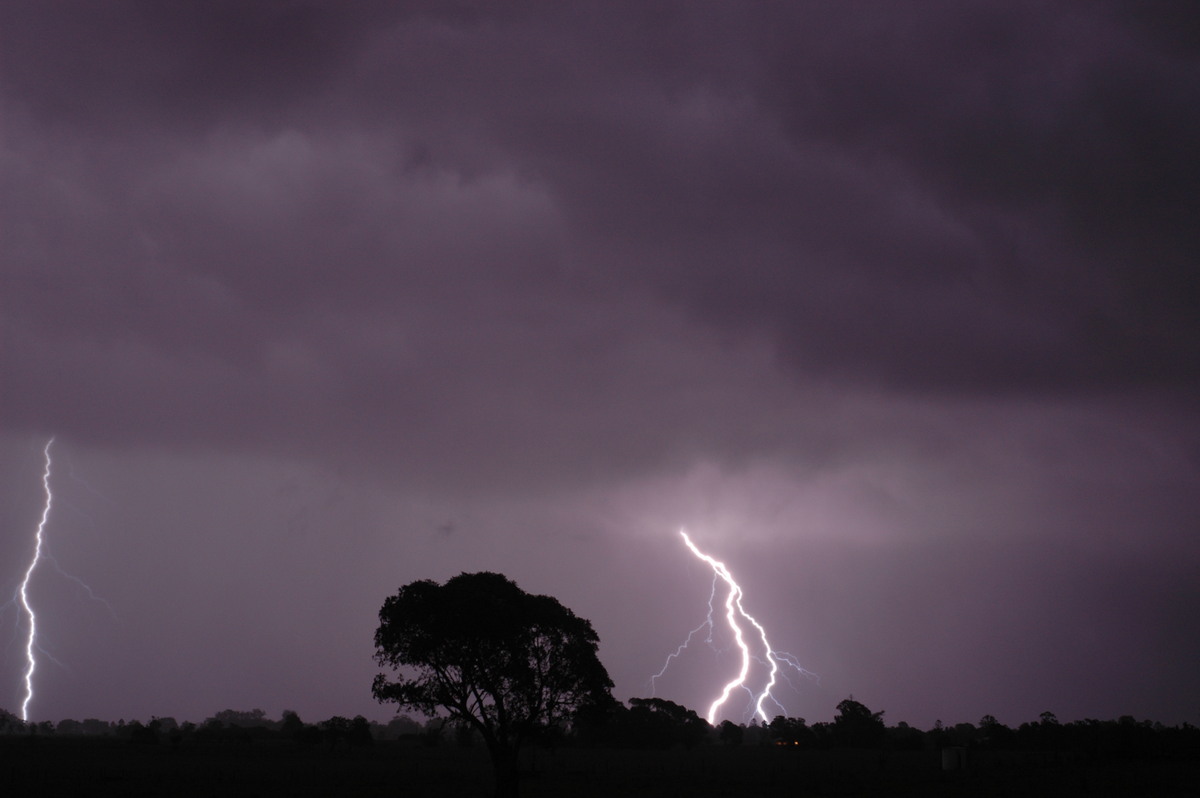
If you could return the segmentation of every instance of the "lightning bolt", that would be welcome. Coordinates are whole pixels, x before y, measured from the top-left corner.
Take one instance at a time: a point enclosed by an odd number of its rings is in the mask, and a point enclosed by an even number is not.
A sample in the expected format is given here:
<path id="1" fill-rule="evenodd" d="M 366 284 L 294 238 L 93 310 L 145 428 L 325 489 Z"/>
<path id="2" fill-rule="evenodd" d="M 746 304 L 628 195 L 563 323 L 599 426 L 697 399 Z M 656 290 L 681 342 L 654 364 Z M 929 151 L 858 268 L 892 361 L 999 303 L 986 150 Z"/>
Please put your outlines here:
<path id="1" fill-rule="evenodd" d="M 33 697 L 33 678 L 37 663 L 34 653 L 36 646 L 36 615 L 29 601 L 28 586 L 32 576 L 42 556 L 43 533 L 49 517 L 53 498 L 50 485 L 51 465 L 50 449 L 54 440 L 53 436 L 44 447 L 45 466 L 43 476 L 43 484 L 45 495 L 45 502 L 41 518 L 36 528 L 34 553 L 18 590 L 19 601 L 28 619 L 28 634 L 26 644 L 26 654 L 27 666 L 24 676 L 25 696 L 21 706 L 21 716 L 23 721 L 28 721 L 28 707 Z"/>
<path id="2" fill-rule="evenodd" d="M 689 634 L 684 643 L 673 653 L 668 655 L 666 663 L 652 681 L 664 675 L 672 660 L 681 655 L 698 633 L 705 628 L 709 629 L 707 642 L 711 643 L 718 581 L 723 582 L 727 588 L 724 604 L 724 616 L 740 654 L 740 667 L 735 677 L 726 683 L 718 696 L 709 707 L 707 719 L 710 724 L 715 723 L 718 713 L 734 691 L 740 688 L 750 693 L 754 714 L 767 723 L 770 719 L 765 708 L 769 703 L 786 712 L 785 708 L 772 693 L 780 677 L 787 679 L 789 670 L 809 678 L 814 678 L 814 674 L 804 669 L 793 655 L 775 650 L 770 644 L 764 626 L 745 609 L 742 602 L 744 592 L 725 564 L 700 550 L 693 542 L 685 530 L 681 529 L 680 533 L 686 546 L 698 558 L 710 566 L 714 572 L 713 589 L 709 599 L 707 619 Z M 748 685 L 752 660 L 763 664 L 768 670 L 765 684 L 757 694 Z M 751 651 L 756 651 L 761 652 L 761 657 Z"/>
<path id="3" fill-rule="evenodd" d="M 649 679 L 649 683 L 652 695 L 656 694 L 657 680 L 665 675 L 672 661 L 682 655 L 684 651 L 688 649 L 694 637 L 704 629 L 708 630 L 705 642 L 711 646 L 713 642 L 713 618 L 714 608 L 713 603 L 716 596 L 718 578 L 715 574 L 708 603 L 708 610 L 705 620 L 688 634 L 683 643 L 672 653 L 668 655 L 661 669 Z"/>

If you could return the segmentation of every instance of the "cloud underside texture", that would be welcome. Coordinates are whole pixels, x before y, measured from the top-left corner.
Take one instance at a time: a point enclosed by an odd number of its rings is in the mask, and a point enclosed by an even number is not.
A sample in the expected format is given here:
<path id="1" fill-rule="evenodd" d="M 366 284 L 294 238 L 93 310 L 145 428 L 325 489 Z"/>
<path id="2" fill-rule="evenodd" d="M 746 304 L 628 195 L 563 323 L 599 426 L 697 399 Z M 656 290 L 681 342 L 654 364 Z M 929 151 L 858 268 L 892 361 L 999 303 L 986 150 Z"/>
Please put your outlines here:
<path id="1" fill-rule="evenodd" d="M 1194 389 L 1197 357 L 1196 227 L 1190 213 L 1198 183 L 1196 59 L 1114 10 L 946 9 L 719 8 L 462 10 L 374 7 L 107 4 L 102 7 L 10 8 L 26 34 L 6 44 L 6 235 L 5 367 L 14 384 L 47 388 L 69 371 L 73 390 L 8 391 L 9 424 L 30 426 L 91 415 L 90 435 L 295 440 L 298 447 L 329 447 L 329 438 L 430 452 L 457 436 L 512 455 L 520 448 L 555 469 L 569 454 L 552 443 L 568 431 L 600 445 L 618 468 L 697 441 L 722 449 L 709 426 L 764 411 L 782 413 L 811 385 L 952 399 Z"/>
<path id="2" fill-rule="evenodd" d="M 617 484 L 631 506 L 650 507 L 663 474 L 683 474 L 668 504 L 685 516 L 700 463 L 737 473 L 748 496 L 755 478 L 829 506 L 819 523 L 834 530 L 838 512 L 855 514 L 863 540 L 1044 536 L 1059 556 L 1081 539 L 1090 553 L 1062 574 L 1012 551 L 1013 567 L 1103 594 L 1124 575 L 1150 586 L 1145 614 L 1177 612 L 1183 582 L 1156 583 L 1151 560 L 1104 571 L 1143 539 L 1150 552 L 1188 552 L 1200 447 L 1195 409 L 1200 358 L 1197 197 L 1200 193 L 1200 65 L 1196 24 L 1187 4 L 895 3 L 813 4 L 518 4 L 16 2 L 0 10 L 0 90 L 3 95 L 0 396 L 7 433 L 56 433 L 97 448 L 243 453 L 309 461 L 422 493 L 580 491 Z M 974 574 L 985 554 L 963 553 Z"/>

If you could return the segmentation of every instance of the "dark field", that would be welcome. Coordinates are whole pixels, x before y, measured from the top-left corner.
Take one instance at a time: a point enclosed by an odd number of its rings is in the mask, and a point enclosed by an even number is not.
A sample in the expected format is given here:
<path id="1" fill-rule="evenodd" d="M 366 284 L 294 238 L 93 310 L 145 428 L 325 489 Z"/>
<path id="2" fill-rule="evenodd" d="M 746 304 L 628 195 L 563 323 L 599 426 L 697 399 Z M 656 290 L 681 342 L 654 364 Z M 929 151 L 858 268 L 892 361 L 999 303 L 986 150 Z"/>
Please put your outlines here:
<path id="1" fill-rule="evenodd" d="M 885 757 L 869 750 L 798 751 L 776 747 L 708 747 L 662 751 L 567 748 L 526 757 L 523 796 L 920 796 L 1200 796 L 1200 761 L 1167 759 L 1079 761 L 1060 756 L 1011 752 L 978 753 L 965 771 L 942 772 L 937 752 L 894 752 Z M 268 740 L 239 745 L 144 746 L 110 738 L 0 738 L 0 796 L 389 796 L 488 796 L 491 792 L 490 768 L 484 749 L 381 742 L 368 749 L 339 750 Z"/>

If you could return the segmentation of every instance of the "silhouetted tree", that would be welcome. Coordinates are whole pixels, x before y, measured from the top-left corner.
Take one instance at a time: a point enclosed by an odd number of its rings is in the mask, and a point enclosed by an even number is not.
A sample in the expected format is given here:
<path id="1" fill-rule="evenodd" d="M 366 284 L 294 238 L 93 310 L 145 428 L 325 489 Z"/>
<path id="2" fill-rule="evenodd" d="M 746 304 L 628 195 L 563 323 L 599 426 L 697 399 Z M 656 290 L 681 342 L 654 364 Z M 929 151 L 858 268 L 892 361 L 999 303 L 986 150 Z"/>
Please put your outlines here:
<path id="1" fill-rule="evenodd" d="M 326 742 L 331 750 L 336 748 L 343 743 L 349 748 L 370 746 L 373 742 L 370 723 L 360 715 L 351 720 L 341 716 L 334 716 L 319 724 L 320 732 L 320 738 Z"/>
<path id="2" fill-rule="evenodd" d="M 399 715 L 388 722 L 385 728 L 385 733 L 388 738 L 394 739 L 406 736 L 415 736 L 421 733 L 421 724 L 412 718 L 405 715 Z"/>
<path id="3" fill-rule="evenodd" d="M 293 710 L 285 710 L 282 714 L 281 718 L 280 731 L 282 735 L 290 739 L 296 739 L 298 735 L 304 727 L 304 723 L 300 718 L 297 712 Z"/>
<path id="4" fill-rule="evenodd" d="M 350 719 L 340 716 L 334 716 L 320 723 L 322 738 L 328 745 L 331 750 L 335 748 L 342 742 L 348 742 L 351 726 Z"/>
<path id="5" fill-rule="evenodd" d="M 351 748 L 372 746 L 373 740 L 370 724 L 365 717 L 358 715 L 352 719 L 347 735 L 347 741 Z"/>
<path id="6" fill-rule="evenodd" d="M 455 576 L 443 585 L 427 580 L 412 582 L 384 601 L 375 638 L 377 663 L 413 674 L 393 682 L 380 673 L 372 685 L 376 699 L 431 714 L 444 710 L 452 719 L 467 722 L 479 732 L 492 758 L 498 796 L 515 796 L 518 791 L 518 755 L 521 745 L 541 727 L 568 723 L 576 707 L 611 692 L 612 682 L 597 656 L 598 638 L 589 621 L 578 617 L 552 597 L 528 594 L 503 575 L 485 572 Z"/>
<path id="7" fill-rule="evenodd" d="M 123 728 L 123 733 L 131 743 L 146 745 L 156 745 L 159 741 L 160 725 L 157 721 L 153 721 L 148 725 L 143 725 L 140 721 L 134 720 L 127 724 Z"/>
<path id="8" fill-rule="evenodd" d="M 946 741 L 947 733 L 943 722 L 940 718 L 935 721 L 934 725 L 927 733 L 927 737 L 934 749 L 940 749 L 946 745 Z"/>
<path id="9" fill-rule="evenodd" d="M 241 711 L 229 709 L 223 710 L 215 714 L 210 720 L 216 720 L 224 727 L 239 727 L 243 728 L 268 727 L 272 722 L 267 719 L 265 711 L 259 708 L 246 711 Z"/>
<path id="10" fill-rule="evenodd" d="M 168 716 L 163 717 L 152 717 L 152 721 L 156 721 L 159 725 L 160 733 L 168 734 L 179 729 L 179 723 L 174 717 Z"/>
<path id="11" fill-rule="evenodd" d="M 824 749 L 830 748 L 836 744 L 833 731 L 834 727 L 833 723 L 829 722 L 815 722 L 809 728 L 814 747 Z"/>
<path id="12" fill-rule="evenodd" d="M 25 728 L 25 723 L 16 715 L 4 709 L 0 708 L 0 733 L 5 734 L 11 734 L 24 732 Z"/>
<path id="13" fill-rule="evenodd" d="M 924 747 L 925 739 L 925 734 L 918 729 L 911 727 L 908 723 L 901 721 L 894 727 L 889 727 L 885 734 L 885 743 L 888 748 L 897 751 L 913 751 L 920 750 Z"/>
<path id="14" fill-rule="evenodd" d="M 852 696 L 837 704 L 838 713 L 835 717 L 832 730 L 836 744 L 854 747 L 874 747 L 881 744 L 884 738 L 885 728 L 882 711 L 874 713 L 863 704 L 854 700 Z"/>
<path id="15" fill-rule="evenodd" d="M 768 727 L 772 740 L 778 744 L 796 746 L 806 746 L 811 745 L 813 738 L 813 731 L 807 727 L 805 718 L 790 718 L 779 714 L 770 723 Z"/>
<path id="16" fill-rule="evenodd" d="M 587 701 L 578 706 L 572 716 L 571 729 L 574 739 L 586 745 L 621 745 L 620 732 L 621 719 L 629 711 L 625 706 L 610 695 L 604 695 L 593 701 Z"/>
<path id="17" fill-rule="evenodd" d="M 94 718 L 85 718 L 81 723 L 83 733 L 87 735 L 105 735 L 111 733 L 111 723 Z"/>
<path id="18" fill-rule="evenodd" d="M 704 741 L 713 728 L 693 710 L 671 701 L 659 698 L 631 698 L 629 711 L 621 716 L 622 738 L 636 747 L 651 747 L 668 748 L 679 745 L 689 749 Z"/>
<path id="19" fill-rule="evenodd" d="M 745 731 L 743 727 L 728 720 L 724 720 L 718 727 L 718 738 L 722 744 L 730 746 L 740 746 L 743 740 Z"/>
<path id="20" fill-rule="evenodd" d="M 1048 751 L 1060 749 L 1063 745 L 1065 737 L 1068 732 L 1067 728 L 1061 725 L 1053 712 L 1046 711 L 1039 714 L 1039 721 L 1030 723 L 1023 723 L 1017 728 L 1016 739 L 1021 747 Z"/>
<path id="21" fill-rule="evenodd" d="M 83 735 L 83 726 L 79 721 L 72 719 L 63 719 L 57 724 L 56 729 L 57 734 L 62 735 Z"/>
<path id="22" fill-rule="evenodd" d="M 294 732 L 293 739 L 298 743 L 304 746 L 314 746 L 320 742 L 323 738 L 322 730 L 318 726 L 310 724 L 305 724 Z"/>

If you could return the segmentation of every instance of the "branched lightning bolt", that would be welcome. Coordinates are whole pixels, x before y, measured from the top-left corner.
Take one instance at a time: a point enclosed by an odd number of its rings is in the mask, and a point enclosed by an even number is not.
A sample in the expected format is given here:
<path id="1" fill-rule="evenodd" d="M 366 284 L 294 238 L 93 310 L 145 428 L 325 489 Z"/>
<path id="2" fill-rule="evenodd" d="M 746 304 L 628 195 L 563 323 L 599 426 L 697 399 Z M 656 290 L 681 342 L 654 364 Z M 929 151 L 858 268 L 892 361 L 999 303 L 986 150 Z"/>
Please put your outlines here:
<path id="1" fill-rule="evenodd" d="M 770 720 L 765 707 L 767 701 L 783 710 L 783 706 L 772 693 L 780 676 L 788 679 L 787 668 L 811 679 L 814 675 L 802 667 L 792 654 L 773 650 L 762 624 L 745 610 L 742 602 L 743 590 L 723 563 L 703 552 L 693 543 L 686 531 L 681 529 L 680 533 L 686 545 L 693 554 L 711 567 L 714 573 L 713 591 L 709 599 L 709 612 L 705 622 L 692 631 L 684 642 L 667 660 L 660 672 L 652 678 L 652 682 L 665 673 L 672 660 L 682 654 L 696 634 L 707 627 L 709 631 L 708 640 L 711 644 L 715 608 L 714 604 L 718 579 L 729 588 L 724 603 L 725 617 L 740 654 L 740 666 L 736 676 L 725 684 L 719 695 L 710 705 L 707 717 L 709 724 L 714 723 L 718 713 L 735 689 L 742 688 L 750 694 L 754 713 L 765 722 Z M 766 683 L 757 694 L 747 684 L 753 659 L 767 667 Z M 757 638 L 761 645 L 746 641 L 748 636 Z M 762 652 L 762 656 L 752 653 L 751 645 Z M 754 629 L 754 634 L 749 633 L 743 622 Z"/>
<path id="2" fill-rule="evenodd" d="M 43 552 L 41 558 L 50 563 L 59 574 L 66 579 L 75 583 L 83 589 L 87 594 L 89 599 L 103 605 L 114 620 L 119 620 L 115 610 L 109 602 L 104 598 L 96 593 L 88 584 L 78 577 L 66 571 L 58 561 L 57 559 L 48 553 Z"/>
<path id="3" fill-rule="evenodd" d="M 690 645 L 694 637 L 702 630 L 707 629 L 708 631 L 705 642 L 712 646 L 714 601 L 716 596 L 718 577 L 714 575 L 712 586 L 708 603 L 708 610 L 705 620 L 695 628 L 689 632 L 683 643 L 672 653 L 667 656 L 660 671 L 653 675 L 649 680 L 652 696 L 655 692 L 657 679 L 663 677 L 669 668 L 672 661 L 681 656 Z"/>
<path id="4" fill-rule="evenodd" d="M 45 501 L 41 518 L 36 528 L 34 553 L 18 590 L 20 603 L 28 619 L 28 634 L 26 644 L 26 653 L 27 667 L 24 675 L 25 695 L 21 708 L 22 721 L 28 721 L 28 707 L 33 697 L 33 676 L 36 670 L 36 659 L 34 653 L 36 647 L 36 615 L 29 601 L 28 586 L 32 576 L 42 556 L 43 533 L 49 517 L 53 498 L 50 485 L 51 465 L 50 449 L 54 440 L 52 437 L 46 444 L 44 450 L 45 466 L 43 476 L 43 484 L 45 495 Z"/>

